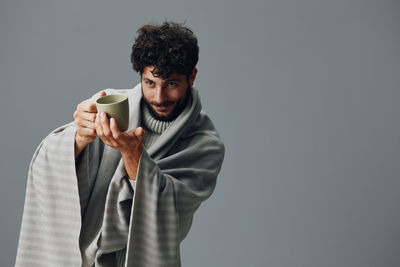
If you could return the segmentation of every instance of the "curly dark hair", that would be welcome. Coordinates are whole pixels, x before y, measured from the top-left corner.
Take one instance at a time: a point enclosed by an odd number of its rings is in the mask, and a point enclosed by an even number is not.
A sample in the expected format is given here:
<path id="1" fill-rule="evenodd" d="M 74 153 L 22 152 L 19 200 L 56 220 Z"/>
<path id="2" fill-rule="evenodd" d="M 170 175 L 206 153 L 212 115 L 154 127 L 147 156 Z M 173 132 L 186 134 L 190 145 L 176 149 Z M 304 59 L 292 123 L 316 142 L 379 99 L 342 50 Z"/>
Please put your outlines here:
<path id="1" fill-rule="evenodd" d="M 174 72 L 185 75 L 189 77 L 196 65 L 198 61 L 199 48 L 197 38 L 190 29 L 178 23 L 165 21 L 162 25 L 152 24 L 148 24 L 143 26 L 137 31 L 138 35 L 132 48 L 131 59 L 132 65 L 134 70 L 142 74 L 145 67 L 151 65 L 155 67 L 152 72 L 154 76 L 165 79 Z"/>

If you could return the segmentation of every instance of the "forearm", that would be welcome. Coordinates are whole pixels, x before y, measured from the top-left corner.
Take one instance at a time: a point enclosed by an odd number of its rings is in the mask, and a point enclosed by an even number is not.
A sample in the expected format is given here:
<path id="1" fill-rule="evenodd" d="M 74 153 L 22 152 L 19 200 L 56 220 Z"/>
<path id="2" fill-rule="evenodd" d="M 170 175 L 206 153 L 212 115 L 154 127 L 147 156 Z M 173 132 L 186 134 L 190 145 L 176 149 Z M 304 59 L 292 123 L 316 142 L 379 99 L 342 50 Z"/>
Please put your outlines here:
<path id="1" fill-rule="evenodd" d="M 131 152 L 121 153 L 125 168 L 130 180 L 136 180 L 137 171 L 138 171 L 139 162 L 143 148 L 143 146 L 141 143 L 140 145 L 136 151 Z"/>

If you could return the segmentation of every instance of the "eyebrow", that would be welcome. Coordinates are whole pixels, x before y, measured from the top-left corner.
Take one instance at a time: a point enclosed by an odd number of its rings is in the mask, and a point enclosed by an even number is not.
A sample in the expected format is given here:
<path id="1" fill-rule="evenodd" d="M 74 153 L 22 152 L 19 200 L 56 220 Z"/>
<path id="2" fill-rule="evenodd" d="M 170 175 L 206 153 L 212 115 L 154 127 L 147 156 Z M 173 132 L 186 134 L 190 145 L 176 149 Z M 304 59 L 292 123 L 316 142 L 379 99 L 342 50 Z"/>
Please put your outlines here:
<path id="1" fill-rule="evenodd" d="M 164 81 L 168 82 L 173 81 L 180 82 L 183 80 L 180 78 L 175 78 L 171 79 L 167 79 Z"/>
<path id="2" fill-rule="evenodd" d="M 165 83 L 173 81 L 176 82 L 180 82 L 183 80 L 180 78 L 171 78 L 173 79 L 168 79 L 164 80 L 164 84 Z M 154 81 L 146 77 L 143 77 L 143 79 L 154 82 Z"/>

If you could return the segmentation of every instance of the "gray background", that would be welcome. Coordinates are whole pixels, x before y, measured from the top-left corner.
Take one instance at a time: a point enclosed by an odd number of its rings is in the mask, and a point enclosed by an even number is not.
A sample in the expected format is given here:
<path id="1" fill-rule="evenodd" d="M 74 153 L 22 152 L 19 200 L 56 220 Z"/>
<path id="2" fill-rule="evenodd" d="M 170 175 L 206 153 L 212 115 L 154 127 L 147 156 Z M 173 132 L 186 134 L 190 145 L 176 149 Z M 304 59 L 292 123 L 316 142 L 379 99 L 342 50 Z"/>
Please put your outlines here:
<path id="1" fill-rule="evenodd" d="M 400 3 L 396 1 L 331 0 L 207 1 L 41 1 L 2 0 L 0 4 L 0 126 L 0 166 L 1 170 L 0 189 L 0 266 L 14 266 L 22 213 L 28 167 L 35 148 L 51 130 L 72 120 L 73 111 L 78 103 L 103 88 L 132 88 L 140 79 L 130 66 L 130 51 L 135 32 L 141 25 L 153 21 L 175 20 L 191 27 L 199 39 L 200 51 L 199 72 L 195 83 L 199 89 L 204 109 L 210 114 L 226 145 L 226 158 L 214 194 L 196 213 L 191 232 L 182 244 L 182 266 L 341 266 L 400 266 L 400 124 L 400 89 Z"/>

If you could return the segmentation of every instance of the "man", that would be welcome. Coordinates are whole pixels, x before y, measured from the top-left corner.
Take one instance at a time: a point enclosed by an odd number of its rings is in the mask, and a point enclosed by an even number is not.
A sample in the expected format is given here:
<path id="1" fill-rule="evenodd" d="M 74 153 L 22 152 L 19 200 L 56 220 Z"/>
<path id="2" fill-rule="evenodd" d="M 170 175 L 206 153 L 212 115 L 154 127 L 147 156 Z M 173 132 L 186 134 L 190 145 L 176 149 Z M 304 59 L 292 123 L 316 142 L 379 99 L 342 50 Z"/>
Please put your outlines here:
<path id="1" fill-rule="evenodd" d="M 226 149 L 208 115 L 203 111 L 197 89 L 193 87 L 197 72 L 198 50 L 197 39 L 189 28 L 172 22 L 166 22 L 161 25 L 146 25 L 140 28 L 132 50 L 131 60 L 134 68 L 141 76 L 141 83 L 132 89 L 106 89 L 78 105 L 74 115 L 74 121 L 55 130 L 43 140 L 35 152 L 30 167 L 16 266 L 180 266 L 180 243 L 189 232 L 194 213 L 203 201 L 213 193 Z M 101 95 L 120 93 L 128 95 L 130 114 L 129 129 L 123 133 L 119 130 L 114 118 L 98 113 L 94 102 Z"/>

